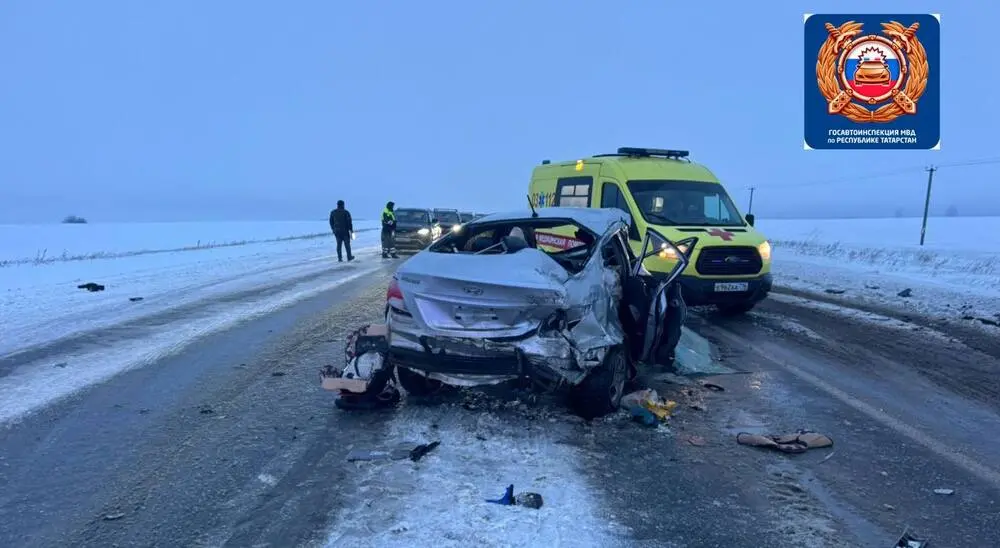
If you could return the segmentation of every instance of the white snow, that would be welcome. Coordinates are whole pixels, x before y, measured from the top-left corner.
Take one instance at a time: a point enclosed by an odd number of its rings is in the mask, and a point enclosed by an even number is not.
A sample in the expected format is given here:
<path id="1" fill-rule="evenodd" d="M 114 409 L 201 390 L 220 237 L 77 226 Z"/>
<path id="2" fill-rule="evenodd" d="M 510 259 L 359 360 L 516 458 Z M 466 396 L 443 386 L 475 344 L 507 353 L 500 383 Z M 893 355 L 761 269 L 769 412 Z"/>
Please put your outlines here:
<path id="1" fill-rule="evenodd" d="M 0 326 L 0 358 L 14 369 L 0 379 L 0 423 L 11 421 L 92 384 L 100 382 L 129 369 L 147 364 L 178 350 L 204 336 L 276 310 L 372 272 L 381 265 L 376 256 L 377 231 L 359 233 L 354 245 L 357 263 L 337 263 L 333 237 L 250 244 L 220 248 L 150 254 L 107 259 L 0 266 Z M 76 335 L 114 326 L 135 326 L 147 318 L 184 306 L 196 307 L 196 312 L 175 316 L 163 315 L 164 321 L 144 329 L 141 337 L 101 342 L 32 360 L 23 352 Z M 76 286 L 89 281 L 105 285 L 105 291 L 88 292 Z M 229 301 L 219 300 L 239 292 L 250 292 L 244 297 Z M 268 289 L 264 295 L 254 295 L 257 289 Z"/>
<path id="2" fill-rule="evenodd" d="M 42 258 L 49 260 L 65 257 L 112 256 L 224 245 L 241 242 L 256 242 L 313 235 L 330 235 L 327 221 L 297 221 L 293 222 L 203 222 L 135 223 L 53 224 L 0 224 L 0 263 L 31 261 Z M 355 221 L 355 230 L 378 227 L 378 221 Z"/>
<path id="3" fill-rule="evenodd" d="M 848 302 L 868 303 L 936 318 L 968 323 L 988 330 L 997 328 L 981 323 L 977 318 L 1000 322 L 1000 217 L 964 218 L 930 218 L 925 246 L 918 246 L 921 219 L 762 220 L 757 227 L 774 242 L 773 269 L 776 285 L 819 293 Z M 911 297 L 898 296 L 905 289 L 912 289 Z"/>
<path id="4" fill-rule="evenodd" d="M 472 418 L 475 424 L 463 424 L 463 418 L 470 419 L 462 410 L 403 406 L 393 420 L 385 439 L 411 441 L 410 446 L 437 440 L 442 444 L 417 463 L 408 460 L 357 463 L 356 484 L 344 490 L 360 498 L 346 503 L 343 511 L 335 517 L 325 547 L 393 546 L 614 547 L 629 533 L 602 510 L 593 488 L 587 483 L 582 465 L 583 455 L 569 445 L 558 442 L 559 429 L 547 421 L 529 425 L 485 411 Z M 485 500 L 500 498 L 509 484 L 513 484 L 515 494 L 527 491 L 541 494 L 544 502 L 540 509 L 492 504 Z M 563 435 L 581 435 L 573 430 Z"/>

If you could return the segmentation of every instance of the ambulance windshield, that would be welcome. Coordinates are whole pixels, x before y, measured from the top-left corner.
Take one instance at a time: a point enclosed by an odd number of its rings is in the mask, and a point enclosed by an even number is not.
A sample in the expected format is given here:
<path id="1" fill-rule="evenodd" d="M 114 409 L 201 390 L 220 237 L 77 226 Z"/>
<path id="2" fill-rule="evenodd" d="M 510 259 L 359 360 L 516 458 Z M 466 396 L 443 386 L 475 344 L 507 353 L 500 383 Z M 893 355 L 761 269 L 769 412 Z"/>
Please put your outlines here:
<path id="1" fill-rule="evenodd" d="M 640 212 L 647 222 L 663 226 L 744 226 L 743 220 L 731 199 L 721 184 L 690 181 L 664 180 L 634 180 L 628 182 L 628 187 Z"/>

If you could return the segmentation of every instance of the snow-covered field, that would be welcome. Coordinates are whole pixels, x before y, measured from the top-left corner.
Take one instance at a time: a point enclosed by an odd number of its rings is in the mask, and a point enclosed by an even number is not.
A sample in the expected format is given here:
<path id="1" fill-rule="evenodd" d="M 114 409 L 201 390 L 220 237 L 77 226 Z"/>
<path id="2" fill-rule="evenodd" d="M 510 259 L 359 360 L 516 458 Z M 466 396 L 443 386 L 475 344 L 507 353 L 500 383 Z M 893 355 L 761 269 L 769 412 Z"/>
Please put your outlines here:
<path id="1" fill-rule="evenodd" d="M 329 225 L 324 221 L 291 221 L 287 222 L 187 222 L 165 223 L 125 223 L 0 225 L 0 264 L 109 258 L 169 251 L 222 247 L 254 242 L 261 242 L 329 235 Z M 377 228 L 378 221 L 357 221 L 354 228 L 359 231 Z"/>
<path id="2" fill-rule="evenodd" d="M 823 293 L 844 301 L 857 301 L 919 313 L 936 318 L 963 322 L 995 330 L 993 323 L 1000 319 L 1000 217 L 962 218 L 929 218 L 925 246 L 919 246 L 921 219 L 760 220 L 757 225 L 774 243 L 774 271 L 776 283 L 780 286 Z M 909 297 L 898 296 L 905 289 L 911 289 Z"/>
<path id="3" fill-rule="evenodd" d="M 359 232 L 354 244 L 358 262 L 337 264 L 333 236 L 243 244 L 217 248 L 130 255 L 128 247 L 118 247 L 125 257 L 8 265 L 0 267 L 0 395 L 0 423 L 13 419 L 84 387 L 168 354 L 205 335 L 292 304 L 372 271 L 380 265 L 376 255 L 378 231 Z M 113 327 L 120 332 L 136 331 L 111 346 L 106 339 L 91 342 L 85 335 L 98 329 Z M 105 285 L 105 291 L 91 292 L 76 287 L 89 282 Z M 252 233 L 260 236 L 282 234 L 283 229 L 263 227 Z M 165 235 L 151 244 L 150 248 L 182 241 Z M 73 249 L 88 249 L 71 239 L 62 244 Z M 205 230 L 206 238 L 218 238 L 222 231 Z M 87 368 L 70 366 L 86 362 Z M 182 308 L 186 313 L 170 315 Z"/>

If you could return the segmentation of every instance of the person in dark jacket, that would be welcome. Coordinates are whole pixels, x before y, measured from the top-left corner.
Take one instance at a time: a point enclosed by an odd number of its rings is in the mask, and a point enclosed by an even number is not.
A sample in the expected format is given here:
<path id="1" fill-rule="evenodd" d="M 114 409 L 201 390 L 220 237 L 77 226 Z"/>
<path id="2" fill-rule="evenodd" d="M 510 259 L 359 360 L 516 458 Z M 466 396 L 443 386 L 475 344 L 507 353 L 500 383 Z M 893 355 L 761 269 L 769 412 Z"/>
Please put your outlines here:
<path id="1" fill-rule="evenodd" d="M 345 209 L 345 204 L 343 200 L 338 200 L 336 209 L 332 210 L 329 218 L 330 226 L 336 240 L 338 261 L 343 262 L 342 248 L 346 248 L 347 258 L 348 262 L 354 260 L 351 248 L 351 240 L 353 233 L 353 227 L 352 218 L 350 212 Z"/>
<path id="2" fill-rule="evenodd" d="M 381 220 L 382 229 L 381 233 L 382 249 L 382 258 L 398 258 L 395 248 L 395 238 L 396 220 L 394 212 L 394 202 L 389 201 L 382 213 Z"/>

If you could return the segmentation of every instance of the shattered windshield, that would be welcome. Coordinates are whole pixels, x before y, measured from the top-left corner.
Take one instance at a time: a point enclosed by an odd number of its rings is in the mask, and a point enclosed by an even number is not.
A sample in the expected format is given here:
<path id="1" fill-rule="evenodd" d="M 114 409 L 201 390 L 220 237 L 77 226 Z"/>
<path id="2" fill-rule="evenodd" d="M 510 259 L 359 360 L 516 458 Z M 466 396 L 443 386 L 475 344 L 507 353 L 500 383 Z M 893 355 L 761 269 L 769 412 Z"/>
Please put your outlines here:
<path id="1" fill-rule="evenodd" d="M 721 184 L 688 181 L 666 180 L 634 180 L 626 183 L 644 219 L 652 224 L 664 226 L 744 226 L 743 220 L 731 199 Z"/>
<path id="2" fill-rule="evenodd" d="M 414 209 L 397 209 L 395 212 L 397 223 L 406 224 L 430 224 L 430 216 L 426 210 Z"/>

